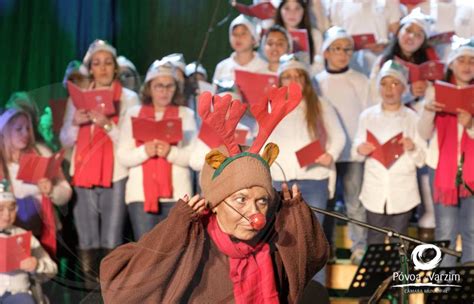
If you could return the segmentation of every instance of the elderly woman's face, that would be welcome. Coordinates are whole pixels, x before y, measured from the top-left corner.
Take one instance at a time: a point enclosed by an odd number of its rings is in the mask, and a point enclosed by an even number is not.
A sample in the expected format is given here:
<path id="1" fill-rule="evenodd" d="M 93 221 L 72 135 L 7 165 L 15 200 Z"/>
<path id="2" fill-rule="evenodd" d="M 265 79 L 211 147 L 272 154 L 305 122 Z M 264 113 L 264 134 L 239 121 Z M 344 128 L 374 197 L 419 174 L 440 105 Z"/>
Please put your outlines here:
<path id="1" fill-rule="evenodd" d="M 240 213 L 248 218 L 253 214 L 259 212 L 266 216 L 269 209 L 270 197 L 265 188 L 258 186 L 253 187 L 240 190 L 234 193 L 212 210 L 216 213 L 218 223 L 222 231 L 238 239 L 246 241 L 250 240 L 256 236 L 259 231 L 253 229 L 249 222 L 239 214 Z M 238 211 L 238 213 L 230 207 L 226 204 L 228 204 Z"/>

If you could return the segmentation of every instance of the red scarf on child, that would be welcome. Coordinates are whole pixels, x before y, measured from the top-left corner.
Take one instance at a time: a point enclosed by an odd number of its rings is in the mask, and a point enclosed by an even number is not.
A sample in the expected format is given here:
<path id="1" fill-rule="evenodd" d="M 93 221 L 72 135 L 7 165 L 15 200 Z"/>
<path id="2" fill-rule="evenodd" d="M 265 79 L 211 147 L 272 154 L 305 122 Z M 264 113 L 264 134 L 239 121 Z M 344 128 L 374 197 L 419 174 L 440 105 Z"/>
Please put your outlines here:
<path id="1" fill-rule="evenodd" d="M 456 177 L 458 166 L 458 125 L 457 116 L 439 112 L 436 116 L 435 121 L 438 139 L 439 158 L 438 165 L 435 172 L 434 191 L 434 201 L 439 202 L 447 206 L 454 206 L 458 204 L 458 197 L 467 197 L 471 195 L 467 189 L 463 186 L 456 187 Z M 466 130 L 463 130 L 460 147 L 460 154 L 464 154 L 463 175 L 463 179 L 470 188 L 474 188 L 474 140 L 467 135 Z M 450 83 L 454 83 L 453 79 Z"/>
<path id="2" fill-rule="evenodd" d="M 142 165 L 144 194 L 145 194 L 144 211 L 151 213 L 158 213 L 159 209 L 159 198 L 171 198 L 173 194 L 172 181 L 172 165 L 164 158 L 158 157 L 148 158 Z M 145 105 L 141 107 L 138 117 L 151 119 L 155 120 L 155 111 L 153 106 L 149 105 Z M 173 118 L 177 118 L 179 114 L 179 108 L 175 106 L 167 106 L 162 119 Z M 144 143 L 136 141 L 137 147 Z"/>
<path id="3" fill-rule="evenodd" d="M 253 247 L 243 242 L 233 242 L 228 234 L 225 234 L 218 225 L 217 220 L 215 215 L 210 215 L 207 227 L 207 231 L 221 253 L 225 254 L 228 257 L 230 266 L 230 277 L 233 284 L 233 291 L 236 304 L 242 304 L 253 303 L 266 304 L 279 303 L 278 293 L 276 289 L 276 286 L 272 261 L 270 253 L 270 247 L 266 242 Z"/>
<path id="4" fill-rule="evenodd" d="M 42 194 L 41 204 L 41 208 L 42 226 L 41 233 L 40 242 L 44 248 L 52 257 L 56 256 L 57 243 L 56 240 L 56 225 L 55 221 L 54 210 L 52 202 L 50 198 Z"/>
<path id="5" fill-rule="evenodd" d="M 113 175 L 114 159 L 114 146 L 106 131 L 102 128 L 91 124 L 80 127 L 77 140 L 74 162 L 74 175 L 72 179 L 72 184 L 79 187 L 90 188 L 95 186 L 104 187 L 111 187 Z M 120 107 L 120 99 L 122 92 L 122 87 L 119 81 L 114 81 L 112 88 L 114 93 L 113 95 L 116 111 L 111 120 L 116 124 L 118 123 Z"/>

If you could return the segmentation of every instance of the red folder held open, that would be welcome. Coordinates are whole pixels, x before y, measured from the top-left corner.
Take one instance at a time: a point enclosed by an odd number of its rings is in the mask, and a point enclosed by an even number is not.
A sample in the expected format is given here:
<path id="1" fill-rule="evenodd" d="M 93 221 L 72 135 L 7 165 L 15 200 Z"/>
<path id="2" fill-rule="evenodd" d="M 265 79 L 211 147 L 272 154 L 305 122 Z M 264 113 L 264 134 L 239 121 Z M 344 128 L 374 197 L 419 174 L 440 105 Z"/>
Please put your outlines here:
<path id="1" fill-rule="evenodd" d="M 403 138 L 403 134 L 399 133 L 393 137 L 383 144 L 380 144 L 376 138 L 371 132 L 367 130 L 367 142 L 371 143 L 377 148 L 371 153 L 370 157 L 375 159 L 378 161 L 388 169 L 392 166 L 395 162 L 404 152 L 403 145 L 398 142 Z"/>
<path id="2" fill-rule="evenodd" d="M 310 52 L 310 47 L 309 42 L 308 33 L 306 29 L 297 29 L 295 30 L 289 30 L 289 34 L 291 35 L 293 42 L 293 51 L 294 53 L 301 52 Z"/>
<path id="3" fill-rule="evenodd" d="M 451 42 L 451 40 L 455 33 L 454 31 L 449 31 L 451 32 L 445 32 L 433 35 L 429 37 L 429 44 L 433 45 L 434 46 L 441 44 L 450 44 Z"/>
<path id="4" fill-rule="evenodd" d="M 67 101 L 67 99 L 63 98 L 64 99 L 49 100 L 49 105 L 51 109 L 53 121 L 53 132 L 58 135 L 60 131 L 63 123 L 64 114 L 66 109 Z"/>
<path id="5" fill-rule="evenodd" d="M 431 81 L 443 79 L 444 77 L 444 65 L 441 61 L 433 60 L 427 61 L 419 65 L 405 61 L 398 57 L 396 57 L 396 61 L 400 63 L 406 67 L 409 71 L 409 82 L 411 83 L 422 80 L 422 81 L 427 80 Z"/>
<path id="6" fill-rule="evenodd" d="M 325 153 L 325 150 L 321 145 L 319 140 L 316 140 L 297 151 L 296 152 L 296 156 L 300 167 L 304 167 L 315 163 L 316 159 L 320 157 L 321 155 Z"/>
<path id="7" fill-rule="evenodd" d="M 198 138 L 203 141 L 206 145 L 212 149 L 220 146 L 224 144 L 220 137 L 215 133 L 214 129 L 209 126 L 203 122 L 199 131 Z M 235 142 L 240 145 L 246 145 L 246 141 L 248 132 L 248 130 L 240 129 L 236 129 L 234 133 Z"/>
<path id="8" fill-rule="evenodd" d="M 147 142 L 156 139 L 164 141 L 170 144 L 176 144 L 183 139 L 183 135 L 182 126 L 182 122 L 181 118 L 170 118 L 157 121 L 152 119 L 144 118 L 132 117 L 132 127 L 133 137 L 137 140 L 141 142 Z"/>
<path id="9" fill-rule="evenodd" d="M 64 150 L 59 151 L 50 157 L 44 157 L 33 153 L 23 154 L 20 159 L 19 170 L 16 178 L 26 183 L 37 184 L 40 179 L 45 178 L 52 180 L 57 177 L 60 173 L 61 168 L 61 164 L 64 158 Z"/>
<path id="10" fill-rule="evenodd" d="M 400 3 L 406 5 L 417 5 L 421 3 L 427 1 L 425 0 L 400 0 Z"/>
<path id="11" fill-rule="evenodd" d="M 31 231 L 26 231 L 28 232 L 11 236 L 0 236 L 0 273 L 9 272 L 19 269 L 21 261 L 31 256 Z"/>
<path id="12" fill-rule="evenodd" d="M 376 43 L 376 40 L 374 34 L 370 33 L 368 33 L 364 34 L 352 35 L 352 38 L 354 42 L 354 50 L 359 50 L 367 48 L 367 45 Z"/>
<path id="13" fill-rule="evenodd" d="M 67 85 L 70 96 L 73 102 L 76 109 L 83 109 L 89 111 L 95 110 L 107 116 L 113 115 L 115 112 L 115 108 L 113 100 L 113 92 L 110 88 L 90 90 L 83 90 L 70 81 L 68 81 Z"/>
<path id="14" fill-rule="evenodd" d="M 265 95 L 270 88 L 278 84 L 278 77 L 274 75 L 267 74 L 257 73 L 239 70 L 235 70 L 235 80 L 238 87 L 243 97 L 244 101 L 250 103 L 254 103 L 258 101 L 261 97 Z"/>
<path id="15" fill-rule="evenodd" d="M 248 16 L 255 17 L 262 20 L 268 19 L 272 19 L 275 16 L 276 12 L 276 8 L 269 2 L 264 2 L 259 4 L 251 5 L 246 5 L 239 3 L 237 3 L 233 4 L 236 9 L 241 13 Z"/>
<path id="16" fill-rule="evenodd" d="M 470 85 L 466 87 L 460 88 L 452 84 L 442 81 L 436 81 L 434 85 L 435 89 L 435 98 L 436 102 L 443 104 L 445 106 L 443 110 L 445 112 L 453 114 L 457 114 L 457 108 L 462 109 L 467 111 L 474 115 L 474 85 Z"/>

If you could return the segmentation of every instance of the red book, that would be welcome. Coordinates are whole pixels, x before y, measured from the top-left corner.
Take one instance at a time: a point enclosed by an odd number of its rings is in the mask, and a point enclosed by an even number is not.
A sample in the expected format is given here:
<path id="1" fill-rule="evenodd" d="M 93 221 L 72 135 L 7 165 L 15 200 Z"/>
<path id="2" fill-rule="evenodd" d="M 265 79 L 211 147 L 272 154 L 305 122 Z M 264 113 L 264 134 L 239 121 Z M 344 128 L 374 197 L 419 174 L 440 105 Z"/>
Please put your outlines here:
<path id="1" fill-rule="evenodd" d="M 20 268 L 20 262 L 27 258 L 31 256 L 31 238 L 32 234 L 31 231 L 25 231 L 27 232 L 15 235 L 6 237 L 0 236 L 0 273 L 10 272 L 16 270 Z"/>
<path id="2" fill-rule="evenodd" d="M 70 81 L 68 81 L 67 85 L 70 96 L 76 109 L 83 109 L 89 111 L 95 110 L 105 115 L 109 116 L 115 114 L 115 108 L 113 100 L 113 91 L 109 88 L 90 90 L 83 90 Z"/>
<path id="3" fill-rule="evenodd" d="M 164 141 L 170 144 L 176 144 L 183 139 L 182 122 L 181 118 L 172 118 L 160 120 L 158 121 L 146 118 L 132 117 L 132 127 L 133 137 L 137 140 L 141 142 L 146 142 L 151 141 L 156 139 Z"/>
<path id="4" fill-rule="evenodd" d="M 268 19 L 272 19 L 275 16 L 276 12 L 276 8 L 269 2 L 258 3 L 260 4 L 250 5 L 246 5 L 239 3 L 234 3 L 233 6 L 241 13 L 248 16 L 255 17 L 262 20 Z"/>
<path id="5" fill-rule="evenodd" d="M 53 100 L 54 99 L 49 100 L 49 105 L 51 109 L 52 113 L 53 123 L 53 131 L 55 134 L 59 134 L 61 128 L 63 123 L 64 114 L 66 109 L 67 101 L 67 99 L 63 98 L 65 99 L 61 99 Z"/>
<path id="6" fill-rule="evenodd" d="M 474 85 L 470 85 L 466 87 L 460 88 L 452 84 L 442 81 L 436 81 L 434 85 L 435 89 L 435 98 L 436 102 L 444 104 L 444 112 L 455 114 L 457 114 L 457 109 L 463 109 L 469 112 L 474 115 Z"/>
<path id="7" fill-rule="evenodd" d="M 320 144 L 319 140 L 317 140 L 296 151 L 296 156 L 300 167 L 304 167 L 313 164 L 316 160 L 318 158 L 323 154 L 325 153 L 325 149 Z"/>
<path id="8" fill-rule="evenodd" d="M 289 30 L 289 34 L 290 34 L 293 40 L 293 51 L 294 53 L 301 52 L 305 52 L 309 53 L 310 51 L 310 47 L 309 42 L 308 33 L 306 29 L 298 29 L 296 30 Z"/>
<path id="9" fill-rule="evenodd" d="M 409 70 L 409 82 L 411 83 L 422 80 L 422 81 L 427 80 L 431 81 L 443 79 L 444 77 L 444 70 L 445 66 L 441 61 L 435 60 L 427 61 L 419 65 L 405 61 L 396 56 L 396 60 L 403 65 Z"/>
<path id="10" fill-rule="evenodd" d="M 426 1 L 427 0 L 400 0 L 400 3 L 406 5 L 417 5 Z"/>
<path id="11" fill-rule="evenodd" d="M 376 40 L 374 34 L 369 33 L 365 34 L 351 35 L 354 42 L 354 50 L 359 50 L 367 48 L 367 45 L 376 43 Z"/>
<path id="12" fill-rule="evenodd" d="M 434 45 L 445 44 L 450 44 L 452 38 L 455 34 L 454 30 L 450 32 L 447 32 L 441 33 L 434 35 L 430 36 L 429 41 L 430 44 L 436 46 Z"/>
<path id="13" fill-rule="evenodd" d="M 392 166 L 395 162 L 404 152 L 403 145 L 398 142 L 403 138 L 403 134 L 400 133 L 391 138 L 386 142 L 384 144 L 380 144 L 376 138 L 371 132 L 367 130 L 367 142 L 371 143 L 377 148 L 372 152 L 370 156 L 378 161 L 388 169 Z"/>
<path id="14" fill-rule="evenodd" d="M 204 142 L 208 146 L 212 149 L 220 146 L 224 144 L 220 137 L 215 133 L 214 129 L 209 126 L 203 122 L 199 131 L 198 138 Z M 246 141 L 248 132 L 248 130 L 240 129 L 236 129 L 234 134 L 235 142 L 240 145 L 246 145 Z"/>
<path id="15" fill-rule="evenodd" d="M 40 179 L 45 178 L 52 180 L 57 177 L 60 173 L 61 168 L 61 164 L 64 158 L 64 149 L 59 151 L 50 157 L 44 157 L 33 153 L 23 154 L 20 159 L 19 170 L 16 178 L 25 182 L 26 183 L 37 184 Z"/>
<path id="16" fill-rule="evenodd" d="M 242 95 L 244 100 L 248 103 L 253 103 L 257 102 L 261 97 L 265 95 L 270 88 L 278 84 L 278 77 L 275 75 L 266 74 L 249 72 L 240 70 L 235 70 L 235 80 L 238 87 Z"/>

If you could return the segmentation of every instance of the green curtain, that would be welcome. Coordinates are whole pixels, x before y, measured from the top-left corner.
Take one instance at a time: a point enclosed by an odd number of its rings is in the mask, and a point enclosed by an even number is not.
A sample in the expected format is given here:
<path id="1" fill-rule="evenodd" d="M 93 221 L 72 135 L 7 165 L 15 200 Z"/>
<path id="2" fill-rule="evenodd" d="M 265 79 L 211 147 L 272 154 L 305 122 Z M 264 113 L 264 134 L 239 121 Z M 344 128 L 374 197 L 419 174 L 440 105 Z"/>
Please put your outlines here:
<path id="1" fill-rule="evenodd" d="M 97 38 L 109 40 L 117 49 L 119 54 L 128 57 L 136 66 L 140 74 L 144 75 L 148 67 L 154 60 L 175 52 L 182 52 L 187 62 L 196 60 L 215 7 L 219 5 L 216 22 L 231 14 L 225 23 L 212 32 L 202 62 L 211 76 L 217 63 L 228 56 L 231 51 L 228 40 L 228 24 L 238 13 L 230 7 L 228 0 L 111 0 L 45 0 L 37 1 L 15 0 L 0 0 L 0 105 L 4 105 L 11 93 L 20 90 L 29 92 L 41 108 L 45 108 L 50 98 L 58 98 L 65 95 L 61 83 L 67 63 L 74 59 L 82 59 L 90 42 Z M 238 1 L 249 4 L 252 0 Z"/>

